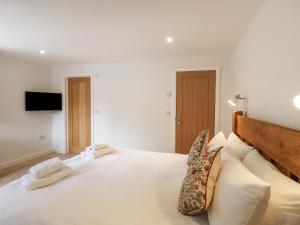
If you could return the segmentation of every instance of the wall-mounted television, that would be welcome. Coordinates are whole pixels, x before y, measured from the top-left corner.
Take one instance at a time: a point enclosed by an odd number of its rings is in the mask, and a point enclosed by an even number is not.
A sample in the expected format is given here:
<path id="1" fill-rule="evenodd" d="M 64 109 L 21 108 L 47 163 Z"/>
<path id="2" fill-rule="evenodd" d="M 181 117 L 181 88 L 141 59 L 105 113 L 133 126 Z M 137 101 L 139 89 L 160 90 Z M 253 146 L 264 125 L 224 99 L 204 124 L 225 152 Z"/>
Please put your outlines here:
<path id="1" fill-rule="evenodd" d="M 57 93 L 37 92 L 32 92 L 26 91 L 25 94 L 25 107 L 26 111 L 43 111 L 58 110 L 62 110 L 62 95 L 61 93 Z"/>

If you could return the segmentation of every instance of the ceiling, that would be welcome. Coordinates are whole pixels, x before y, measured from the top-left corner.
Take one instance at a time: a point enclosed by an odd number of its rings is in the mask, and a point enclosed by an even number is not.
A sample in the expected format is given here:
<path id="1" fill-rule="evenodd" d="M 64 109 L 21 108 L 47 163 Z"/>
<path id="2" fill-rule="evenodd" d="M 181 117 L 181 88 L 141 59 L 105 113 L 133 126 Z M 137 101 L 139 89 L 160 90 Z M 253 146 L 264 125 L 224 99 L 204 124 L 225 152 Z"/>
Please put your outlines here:
<path id="1" fill-rule="evenodd" d="M 257 11 L 263 0 L 133 0 L 56 0 L 0 0 L 0 53 L 24 58 L 47 65 L 109 62 L 179 57 L 186 57 L 200 55 L 227 54 L 238 40 Z M 167 44 L 165 40 L 167 36 L 172 36 L 175 41 L 171 44 Z M 38 54 L 41 49 L 46 51 L 45 55 Z"/>

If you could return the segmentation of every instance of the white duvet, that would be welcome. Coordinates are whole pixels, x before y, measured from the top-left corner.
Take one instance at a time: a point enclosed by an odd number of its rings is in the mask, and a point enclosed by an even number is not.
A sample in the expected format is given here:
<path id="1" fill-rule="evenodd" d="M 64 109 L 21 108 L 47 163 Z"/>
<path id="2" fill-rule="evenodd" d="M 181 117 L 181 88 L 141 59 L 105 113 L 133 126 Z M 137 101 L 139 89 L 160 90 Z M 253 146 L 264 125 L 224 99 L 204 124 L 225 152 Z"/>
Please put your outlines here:
<path id="1" fill-rule="evenodd" d="M 113 153 L 94 160 L 85 160 L 77 156 L 65 162 L 75 170 L 71 176 L 53 185 L 40 189 L 27 192 L 23 190 L 20 184 L 20 179 L 0 188 L 0 225 L 167 225 L 171 224 L 178 225 L 208 225 L 206 214 L 193 217 L 184 216 L 177 211 L 177 203 L 180 187 L 186 172 L 186 156 L 174 154 L 129 150 L 124 150 Z"/>

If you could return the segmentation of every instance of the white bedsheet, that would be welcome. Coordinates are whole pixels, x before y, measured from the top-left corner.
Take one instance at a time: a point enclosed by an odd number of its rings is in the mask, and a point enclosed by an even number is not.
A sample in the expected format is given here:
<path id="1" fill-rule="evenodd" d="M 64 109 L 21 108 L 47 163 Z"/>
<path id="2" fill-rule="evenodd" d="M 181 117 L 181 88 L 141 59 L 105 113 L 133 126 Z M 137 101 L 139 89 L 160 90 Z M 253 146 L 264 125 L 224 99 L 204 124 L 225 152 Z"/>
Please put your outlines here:
<path id="1" fill-rule="evenodd" d="M 181 215 L 177 210 L 177 200 L 182 181 L 186 172 L 186 156 L 167 153 L 159 153 L 130 150 L 123 150 L 89 161 L 83 160 L 77 156 L 65 162 L 75 170 L 71 176 L 53 185 L 26 193 L 20 186 L 20 179 L 0 188 L 0 225 L 7 225 L 172 225 L 208 225 L 206 214 L 193 217 Z"/>

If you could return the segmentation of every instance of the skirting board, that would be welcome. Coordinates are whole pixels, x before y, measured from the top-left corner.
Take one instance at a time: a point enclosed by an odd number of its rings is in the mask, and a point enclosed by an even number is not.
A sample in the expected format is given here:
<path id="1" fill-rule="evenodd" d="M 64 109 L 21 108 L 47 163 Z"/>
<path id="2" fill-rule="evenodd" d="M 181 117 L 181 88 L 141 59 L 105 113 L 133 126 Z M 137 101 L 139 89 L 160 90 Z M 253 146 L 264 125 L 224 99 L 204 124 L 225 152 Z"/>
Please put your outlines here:
<path id="1" fill-rule="evenodd" d="M 10 161 L 0 164 L 0 170 L 8 168 L 25 162 L 42 156 L 47 155 L 53 151 L 51 150 L 44 150 L 46 151 L 42 151 L 27 155 Z"/>

